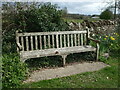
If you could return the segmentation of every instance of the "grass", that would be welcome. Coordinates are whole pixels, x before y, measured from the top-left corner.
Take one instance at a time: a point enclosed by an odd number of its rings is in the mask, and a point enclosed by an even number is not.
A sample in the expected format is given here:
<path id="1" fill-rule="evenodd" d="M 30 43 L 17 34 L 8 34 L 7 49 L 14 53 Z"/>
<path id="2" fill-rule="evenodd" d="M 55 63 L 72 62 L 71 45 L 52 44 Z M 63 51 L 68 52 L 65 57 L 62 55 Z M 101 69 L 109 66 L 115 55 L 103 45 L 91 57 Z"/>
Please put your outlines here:
<path id="1" fill-rule="evenodd" d="M 66 77 L 53 79 L 49 80 L 45 80 L 37 82 L 30 83 L 24 84 L 23 84 L 19 87 L 24 88 L 117 88 L 118 86 L 118 61 L 120 58 L 118 58 L 115 56 L 111 57 L 110 57 L 107 59 L 103 61 L 111 66 L 109 67 L 107 67 L 101 70 L 92 72 L 88 72 L 80 74 L 69 76 Z"/>
<path id="2" fill-rule="evenodd" d="M 63 17 L 64 21 L 71 22 L 71 21 L 76 22 L 82 22 L 84 20 L 80 19 L 76 19 L 68 18 L 64 18 Z"/>
<path id="3" fill-rule="evenodd" d="M 64 21 L 71 22 L 72 21 L 78 23 L 79 22 L 81 23 L 85 20 L 81 19 L 76 19 L 68 18 L 64 18 L 63 17 Z M 88 21 L 93 21 L 94 22 L 99 20 L 100 19 L 95 19 L 89 18 Z"/>

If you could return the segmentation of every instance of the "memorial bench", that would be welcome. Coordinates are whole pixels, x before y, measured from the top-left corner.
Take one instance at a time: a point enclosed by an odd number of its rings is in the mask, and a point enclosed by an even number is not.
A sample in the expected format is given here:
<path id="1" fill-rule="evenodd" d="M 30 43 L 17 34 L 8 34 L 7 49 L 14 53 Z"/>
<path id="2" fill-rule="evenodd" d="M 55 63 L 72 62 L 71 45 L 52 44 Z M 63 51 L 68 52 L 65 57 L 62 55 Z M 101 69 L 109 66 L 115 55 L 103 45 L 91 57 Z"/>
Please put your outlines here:
<path id="1" fill-rule="evenodd" d="M 85 52 L 92 51 L 96 52 L 96 60 L 98 60 L 99 52 L 99 41 L 94 39 L 90 37 L 90 34 L 89 29 L 87 29 L 83 31 L 65 31 L 49 32 L 34 32 L 26 33 L 28 32 L 20 33 L 17 30 L 16 32 L 16 36 L 17 50 L 20 54 L 20 60 L 24 62 L 26 60 L 32 58 L 42 57 L 47 56 L 53 56 L 58 55 L 62 56 L 63 60 L 63 67 L 65 64 L 65 59 L 68 54 L 75 53 Z M 89 40 L 96 42 L 96 47 L 91 47 L 93 46 L 89 45 Z"/>

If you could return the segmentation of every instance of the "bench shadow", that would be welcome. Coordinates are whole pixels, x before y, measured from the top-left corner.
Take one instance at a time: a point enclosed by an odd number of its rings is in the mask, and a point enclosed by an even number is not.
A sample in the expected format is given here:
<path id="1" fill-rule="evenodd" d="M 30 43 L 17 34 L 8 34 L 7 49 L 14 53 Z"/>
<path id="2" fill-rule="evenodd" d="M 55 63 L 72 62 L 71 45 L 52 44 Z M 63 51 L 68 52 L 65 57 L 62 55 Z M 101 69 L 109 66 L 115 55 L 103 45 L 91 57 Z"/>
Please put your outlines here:
<path id="1" fill-rule="evenodd" d="M 53 68 L 62 67 L 63 63 L 62 61 L 62 57 L 60 56 L 49 56 L 47 57 L 33 58 L 25 61 L 25 62 L 27 65 L 30 71 L 39 70 L 45 68 Z M 93 52 L 83 52 L 79 53 L 69 54 L 66 59 L 66 65 L 72 64 L 75 63 L 80 63 L 88 61 L 95 61 L 95 53 Z"/>

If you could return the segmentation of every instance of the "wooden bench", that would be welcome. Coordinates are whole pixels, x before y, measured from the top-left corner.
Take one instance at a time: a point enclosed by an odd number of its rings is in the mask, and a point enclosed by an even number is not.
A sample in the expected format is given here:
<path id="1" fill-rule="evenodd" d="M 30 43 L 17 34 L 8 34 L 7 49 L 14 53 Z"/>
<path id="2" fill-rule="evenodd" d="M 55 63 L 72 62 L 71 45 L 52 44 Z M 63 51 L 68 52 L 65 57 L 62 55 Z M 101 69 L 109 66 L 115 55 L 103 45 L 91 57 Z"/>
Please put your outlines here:
<path id="1" fill-rule="evenodd" d="M 20 60 L 24 62 L 26 60 L 32 58 L 42 57 L 47 56 L 53 56 L 58 55 L 62 56 L 63 60 L 63 67 L 65 64 L 65 59 L 68 54 L 73 53 L 86 52 L 91 51 L 95 51 L 96 53 L 96 60 L 98 60 L 99 52 L 99 41 L 94 39 L 90 37 L 90 33 L 88 28 L 87 30 L 81 31 L 66 31 L 50 32 L 36 32 L 26 33 L 28 32 L 22 33 L 16 32 L 16 36 L 17 50 L 20 54 Z M 93 46 L 89 45 L 89 40 L 96 42 L 96 47 L 91 47 Z"/>

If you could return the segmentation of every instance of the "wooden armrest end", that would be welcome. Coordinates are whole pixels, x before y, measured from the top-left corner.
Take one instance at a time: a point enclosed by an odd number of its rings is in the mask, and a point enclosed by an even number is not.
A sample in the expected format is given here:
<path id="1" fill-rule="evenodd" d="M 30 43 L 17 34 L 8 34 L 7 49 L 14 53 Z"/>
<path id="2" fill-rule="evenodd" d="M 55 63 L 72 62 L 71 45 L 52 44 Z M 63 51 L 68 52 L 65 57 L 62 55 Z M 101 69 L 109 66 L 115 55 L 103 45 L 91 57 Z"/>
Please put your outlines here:
<path id="1" fill-rule="evenodd" d="M 18 48 L 21 50 L 22 50 L 22 46 L 18 43 L 16 43 Z"/>
<path id="2" fill-rule="evenodd" d="M 97 43 L 100 43 L 100 40 L 96 40 L 90 37 L 88 39 L 93 41 Z"/>

